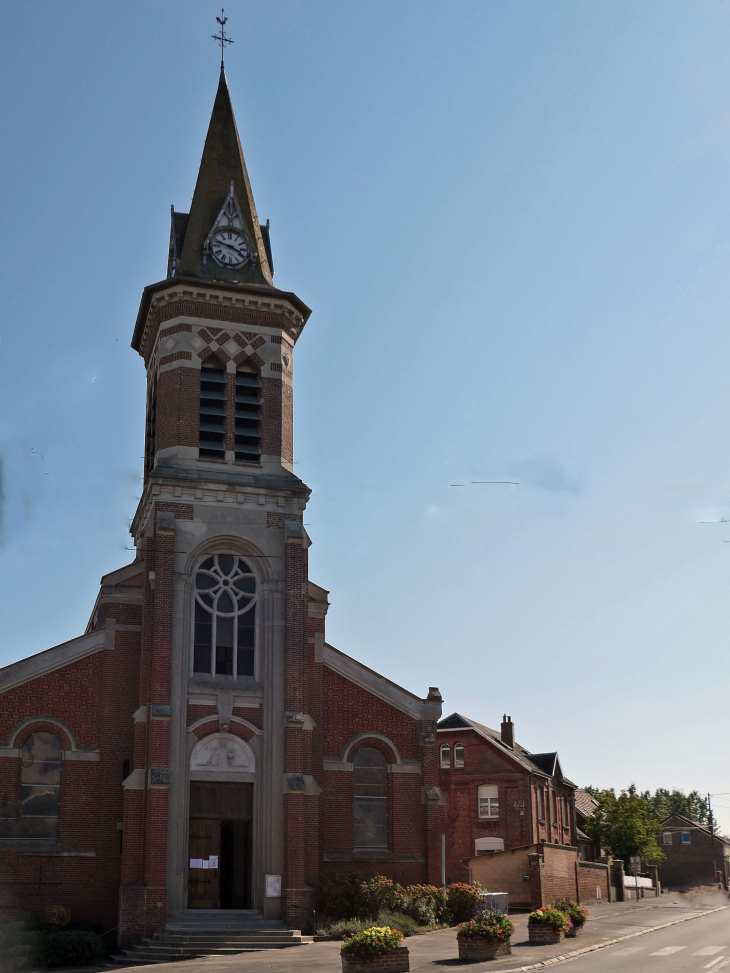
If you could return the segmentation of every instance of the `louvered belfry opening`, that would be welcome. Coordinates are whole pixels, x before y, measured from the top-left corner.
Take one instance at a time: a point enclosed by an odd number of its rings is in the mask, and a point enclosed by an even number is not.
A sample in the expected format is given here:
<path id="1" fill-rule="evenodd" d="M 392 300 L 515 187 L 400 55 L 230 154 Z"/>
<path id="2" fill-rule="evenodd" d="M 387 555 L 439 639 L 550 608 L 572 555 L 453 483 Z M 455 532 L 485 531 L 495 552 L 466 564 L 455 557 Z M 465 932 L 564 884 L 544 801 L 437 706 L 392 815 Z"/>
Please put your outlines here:
<path id="1" fill-rule="evenodd" d="M 253 370 L 244 367 L 236 371 L 235 435 L 235 460 L 258 463 L 260 459 L 261 419 L 261 384 L 258 373 Z"/>
<path id="2" fill-rule="evenodd" d="M 225 369 L 215 361 L 201 367 L 200 390 L 199 457 L 204 457 L 225 460 L 226 383 Z"/>

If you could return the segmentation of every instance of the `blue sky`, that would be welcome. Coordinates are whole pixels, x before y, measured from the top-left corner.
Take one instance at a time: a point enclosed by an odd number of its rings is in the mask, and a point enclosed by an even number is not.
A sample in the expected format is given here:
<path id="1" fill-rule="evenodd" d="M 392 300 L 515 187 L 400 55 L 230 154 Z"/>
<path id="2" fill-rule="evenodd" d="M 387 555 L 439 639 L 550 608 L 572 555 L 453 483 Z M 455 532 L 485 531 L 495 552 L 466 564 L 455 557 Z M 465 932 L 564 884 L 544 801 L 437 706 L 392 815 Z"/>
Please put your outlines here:
<path id="1" fill-rule="evenodd" d="M 310 486 L 311 577 L 331 591 L 328 640 L 419 694 L 438 684 L 446 705 L 495 727 L 508 711 L 523 745 L 535 751 L 558 749 L 566 775 L 585 785 L 697 788 L 717 794 L 721 823 L 730 831 L 730 775 L 719 755 L 728 738 L 730 527 L 699 522 L 730 517 L 728 274 L 730 267 L 730 4 L 718 2 L 520 2 L 233 2 L 227 72 L 260 217 L 271 220 L 277 286 L 296 291 L 314 310 L 295 356 L 295 469 Z M 132 559 L 127 527 L 140 493 L 145 372 L 129 343 L 142 287 L 165 276 L 170 203 L 184 211 L 190 200 L 217 81 L 215 3 L 162 0 L 119 4 L 40 0 L 32 6 L 0 4 L 0 182 L 3 192 L 0 447 L 3 472 L 0 665 L 82 633 L 102 574 Z M 520 486 L 473 483 L 510 479 Z"/>

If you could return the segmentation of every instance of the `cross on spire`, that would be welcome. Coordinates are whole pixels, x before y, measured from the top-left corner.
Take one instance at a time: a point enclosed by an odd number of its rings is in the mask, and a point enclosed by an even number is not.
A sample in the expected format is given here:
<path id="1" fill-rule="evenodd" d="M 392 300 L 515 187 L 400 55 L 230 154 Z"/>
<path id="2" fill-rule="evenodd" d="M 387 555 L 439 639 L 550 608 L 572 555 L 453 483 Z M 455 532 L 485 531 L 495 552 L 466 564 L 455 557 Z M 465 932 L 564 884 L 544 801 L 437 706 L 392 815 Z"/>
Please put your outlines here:
<path id="1" fill-rule="evenodd" d="M 221 71 L 224 67 L 224 45 L 233 43 L 233 40 L 225 35 L 225 25 L 228 19 L 225 15 L 224 10 L 222 8 L 220 17 L 216 17 L 216 20 L 220 26 L 219 34 L 211 35 L 213 39 L 220 43 L 221 49 Z"/>

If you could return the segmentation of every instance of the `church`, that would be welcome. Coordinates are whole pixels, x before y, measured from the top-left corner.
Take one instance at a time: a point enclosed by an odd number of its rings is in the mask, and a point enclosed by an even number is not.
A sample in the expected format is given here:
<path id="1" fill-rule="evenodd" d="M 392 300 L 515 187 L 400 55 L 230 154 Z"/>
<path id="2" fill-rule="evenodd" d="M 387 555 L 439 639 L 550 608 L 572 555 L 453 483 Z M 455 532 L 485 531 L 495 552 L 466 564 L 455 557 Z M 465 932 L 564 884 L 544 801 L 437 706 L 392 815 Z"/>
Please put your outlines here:
<path id="1" fill-rule="evenodd" d="M 472 856 L 529 848 L 533 859 L 528 901 L 540 905 L 551 892 L 545 843 L 573 858 L 577 856 L 572 783 L 562 776 L 556 754 L 533 755 L 516 745 L 510 720 L 499 734 L 456 714 L 439 727 L 443 701 L 437 688 L 420 686 L 414 695 L 326 642 L 328 591 L 308 579 L 309 538 L 302 519 L 311 491 L 293 471 L 293 354 L 311 311 L 296 294 L 275 287 L 269 227 L 258 218 L 223 68 L 189 213 L 172 211 L 167 277 L 144 288 L 132 340 L 147 373 L 144 485 L 131 530 L 137 554 L 132 562 L 104 576 L 84 634 L 0 669 L 0 915 L 61 905 L 110 932 L 121 947 L 188 922 L 213 928 L 219 916 L 236 917 L 250 929 L 311 929 L 317 879 L 331 871 L 376 871 L 404 885 L 469 880 Z"/>
<path id="2" fill-rule="evenodd" d="M 143 490 L 132 526 L 136 560 L 104 576 L 85 634 L 0 670 L 0 909 L 40 911 L 51 903 L 64 903 L 77 916 L 117 929 L 121 945 L 150 934 L 190 910 L 249 910 L 251 915 L 307 929 L 313 886 L 322 868 L 374 868 L 404 883 L 440 881 L 440 829 L 436 727 L 442 700 L 435 687 L 415 696 L 326 643 L 327 592 L 308 578 L 307 553 L 310 541 L 302 520 L 311 490 L 292 471 L 294 353 L 311 311 L 297 295 L 275 287 L 268 225 L 259 223 L 226 80 L 222 70 L 189 214 L 172 211 L 167 276 L 143 291 L 132 342 L 148 373 Z"/>

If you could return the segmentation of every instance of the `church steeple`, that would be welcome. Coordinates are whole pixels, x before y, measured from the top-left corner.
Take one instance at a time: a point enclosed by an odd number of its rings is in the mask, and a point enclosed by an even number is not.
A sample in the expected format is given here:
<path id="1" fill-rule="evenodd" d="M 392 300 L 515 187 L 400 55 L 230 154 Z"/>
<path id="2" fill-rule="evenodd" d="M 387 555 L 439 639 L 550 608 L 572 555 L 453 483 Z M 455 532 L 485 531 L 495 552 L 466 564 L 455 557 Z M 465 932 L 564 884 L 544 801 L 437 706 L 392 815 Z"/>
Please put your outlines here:
<path id="1" fill-rule="evenodd" d="M 189 215 L 173 212 L 168 276 L 190 277 L 206 280 L 274 287 L 268 237 L 268 226 L 260 227 L 225 75 L 222 69 Z"/>

